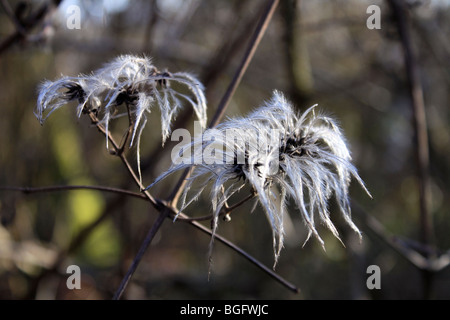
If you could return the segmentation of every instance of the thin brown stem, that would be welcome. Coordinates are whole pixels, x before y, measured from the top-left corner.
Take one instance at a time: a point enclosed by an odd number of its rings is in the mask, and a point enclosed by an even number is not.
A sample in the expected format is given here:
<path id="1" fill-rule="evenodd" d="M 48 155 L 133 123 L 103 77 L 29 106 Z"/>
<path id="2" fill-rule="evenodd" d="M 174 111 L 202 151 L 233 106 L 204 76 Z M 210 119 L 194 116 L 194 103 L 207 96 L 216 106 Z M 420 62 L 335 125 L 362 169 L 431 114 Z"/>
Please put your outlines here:
<path id="1" fill-rule="evenodd" d="M 404 54 L 404 59 L 411 102 L 413 113 L 413 120 L 415 135 L 417 165 L 417 169 L 419 180 L 420 205 L 422 233 L 422 240 L 424 244 L 432 244 L 434 236 L 430 206 L 431 197 L 429 175 L 429 154 L 428 137 L 425 106 L 422 87 L 420 80 L 419 70 L 417 62 L 414 55 L 412 41 L 410 31 L 410 23 L 405 3 L 400 0 L 390 0 L 396 18 L 397 26 L 400 36 Z"/>
<path id="2" fill-rule="evenodd" d="M 268 26 L 279 3 L 279 0 L 269 0 L 255 30 L 242 60 L 236 71 L 234 76 L 221 100 L 209 125 L 210 128 L 215 127 L 221 120 L 225 113 L 230 101 L 241 81 L 243 76 L 245 73 Z M 174 191 L 171 195 L 170 200 L 175 206 L 187 182 L 186 178 L 191 174 L 192 170 L 193 169 L 186 169 L 180 178 Z"/>
<path id="3" fill-rule="evenodd" d="M 219 241 L 235 251 L 243 256 L 252 263 L 254 264 L 268 274 L 274 279 L 284 286 L 290 290 L 295 293 L 299 293 L 300 289 L 280 276 L 272 270 L 266 266 L 237 246 L 235 244 L 216 234 L 215 239 Z M 211 235 L 211 230 L 202 225 L 196 221 L 190 221 L 189 223 L 197 228 L 203 232 L 208 233 L 206 234 Z"/>
<path id="4" fill-rule="evenodd" d="M 201 81 L 206 89 L 205 94 L 209 102 L 209 97 L 213 92 L 218 80 L 228 67 L 247 39 L 251 36 L 246 32 L 242 32 L 234 39 L 230 36 L 234 33 L 229 32 L 230 37 L 224 40 L 222 46 L 216 50 L 216 54 L 211 59 L 209 64 L 204 68 L 200 77 Z M 152 174 L 155 168 L 154 158 L 161 157 L 164 152 L 171 150 L 171 146 L 176 143 L 170 140 L 165 142 L 165 147 L 162 149 L 160 144 L 156 145 L 148 157 L 142 162 L 141 167 L 142 171 L 146 171 Z M 187 122 L 191 117 L 194 111 L 190 108 L 186 108 L 181 111 L 180 115 L 176 117 L 173 127 L 174 129 L 181 128 L 185 128 Z M 261 16 L 264 8 L 261 8 L 260 13 L 251 17 L 242 30 L 249 30 L 255 25 Z"/>
<path id="5" fill-rule="evenodd" d="M 152 50 L 152 41 L 151 43 L 152 36 L 154 32 L 154 28 L 156 24 L 158 19 L 157 6 L 157 1 L 155 0 L 150 0 L 148 6 L 149 4 L 148 22 L 145 27 L 143 43 L 142 50 L 144 52 L 151 52 Z"/>
<path id="6" fill-rule="evenodd" d="M 290 86 L 289 90 L 290 94 L 297 105 L 309 105 L 313 89 L 312 75 L 308 52 L 301 22 L 300 0 L 284 0 L 281 6 L 284 18 L 284 36 L 286 69 L 288 78 L 288 82 Z"/>
<path id="7" fill-rule="evenodd" d="M 279 0 L 270 0 L 262 17 L 259 22 L 253 35 L 243 59 L 236 72 L 215 113 L 209 126 L 210 128 L 215 126 L 219 123 L 225 112 L 234 93 L 241 81 L 243 76 L 249 65 L 250 61 L 251 61 L 272 17 L 278 4 Z M 168 199 L 170 206 L 175 207 L 185 187 L 188 178 L 194 169 L 190 168 L 183 172 L 174 189 Z M 169 213 L 165 211 L 161 214 L 162 216 L 166 212 L 165 217 L 167 217 Z M 144 241 L 143 247 L 147 240 L 148 236 Z"/>
<path id="8" fill-rule="evenodd" d="M 126 274 L 113 297 L 113 300 L 119 300 L 123 294 L 132 276 L 136 270 L 138 266 L 148 247 L 156 234 L 169 213 L 169 210 L 163 209 L 159 214 L 156 220 L 147 234 L 140 248 Z"/>
<path id="9" fill-rule="evenodd" d="M 0 190 L 6 190 L 17 191 L 22 192 L 26 194 L 43 193 L 59 191 L 78 190 L 93 190 L 121 194 L 133 197 L 147 200 L 147 197 L 141 193 L 134 192 L 127 190 L 111 187 L 100 186 L 82 185 L 55 185 L 57 186 L 37 187 L 22 187 L 4 186 L 0 186 Z"/>
<path id="10" fill-rule="evenodd" d="M 352 211 L 356 214 L 367 229 L 385 244 L 393 250 L 419 270 L 429 272 L 440 272 L 450 265 L 450 251 L 445 252 L 438 257 L 428 253 L 429 247 L 424 246 L 421 244 L 407 239 L 403 239 L 391 233 L 384 227 L 382 223 L 364 209 L 354 200 L 352 206 Z"/>
<path id="11" fill-rule="evenodd" d="M 236 72 L 221 101 L 220 102 L 216 112 L 211 121 L 209 127 L 211 128 L 217 125 L 222 118 L 227 108 L 230 101 L 242 79 L 251 61 L 262 38 L 280 1 L 278 0 L 270 0 L 266 6 L 266 8 L 255 30 L 242 60 Z"/>
<path id="12" fill-rule="evenodd" d="M 419 269 L 426 269 L 428 264 L 426 259 L 421 255 L 414 250 L 412 250 L 403 246 L 397 241 L 395 240 L 394 236 L 387 231 L 381 222 L 380 222 L 372 215 L 368 213 L 359 205 L 353 200 L 352 212 L 355 212 L 360 218 L 363 224 L 377 237 L 406 260 Z"/>
<path id="13" fill-rule="evenodd" d="M 225 216 L 227 215 L 248 201 L 256 197 L 257 193 L 253 192 L 248 195 L 248 196 L 236 203 L 230 206 L 225 207 L 220 211 L 219 216 Z M 209 214 L 211 215 L 206 215 L 198 217 L 178 217 L 177 220 L 189 222 L 190 221 L 204 221 L 213 219 L 213 215 Z"/>
<path id="14" fill-rule="evenodd" d="M 118 151 L 116 151 L 120 154 L 124 153 L 127 147 L 129 141 L 131 137 L 131 135 L 133 131 L 134 124 L 132 118 L 130 106 L 127 102 L 126 104 L 127 113 L 129 121 L 129 126 L 127 131 L 126 132 L 122 142 Z"/>
<path id="15" fill-rule="evenodd" d="M 187 169 L 171 194 L 167 202 L 164 202 L 154 199 L 147 190 L 146 191 L 136 174 L 125 157 L 122 152 L 117 152 L 120 148 L 109 133 L 100 125 L 98 120 L 94 114 L 90 113 L 91 120 L 103 134 L 105 134 L 111 142 L 116 152 L 137 184 L 148 198 L 153 205 L 160 213 L 157 219 L 154 223 L 149 231 L 131 265 L 121 283 L 113 298 L 120 299 L 139 264 L 144 254 L 152 240 L 166 218 L 178 211 L 175 207 L 185 185 L 185 179 L 191 172 Z M 271 19 L 278 4 L 279 0 L 270 0 L 265 12 L 257 27 L 248 49 L 244 57 L 217 110 L 209 127 L 217 125 L 225 112 L 230 100 L 242 78 Z M 220 237 L 215 237 L 243 255 L 249 260 L 268 273 L 274 278 L 283 283 L 295 292 L 299 292 L 296 287 L 288 283 L 283 279 L 258 261 L 233 244 Z M 190 223 L 208 234 L 213 234 L 210 230 L 195 221 L 190 221 Z M 188 218 L 183 214 L 178 214 L 183 218 Z"/>
<path id="16" fill-rule="evenodd" d="M 57 269 L 67 255 L 77 249 L 92 231 L 108 216 L 112 209 L 116 207 L 123 197 L 119 197 L 108 205 L 103 214 L 91 224 L 84 229 L 80 231 L 78 235 L 74 238 L 66 252 L 61 252 L 52 267 L 41 274 L 33 282 L 35 285 L 30 288 L 30 293 L 26 296 L 30 298 L 34 297 L 31 293 L 41 278 L 50 272 Z M 84 189 L 101 191 L 117 193 L 122 196 L 130 196 L 151 202 L 146 194 L 137 193 L 122 189 L 98 186 L 86 186 L 80 185 L 78 186 L 54 186 L 34 188 L 24 187 L 0 187 L 0 189 L 19 191 L 29 194 L 44 192 L 67 191 Z M 260 268 L 267 273 L 273 278 L 292 291 L 299 292 L 297 287 L 278 275 L 240 248 L 219 235 L 215 235 L 216 239 L 232 249 Z M 188 223 L 210 236 L 212 235 L 212 231 L 195 221 L 191 220 L 188 216 L 183 213 L 178 213 L 176 208 L 171 207 L 164 201 L 156 199 L 160 210 L 164 210 L 169 211 L 169 215 L 173 218 L 178 214 L 178 220 Z M 131 276 L 138 264 L 133 265 L 133 272 L 129 272 L 127 276 L 127 280 L 121 285 L 115 298 L 120 298 Z M 230 212 L 255 196 L 252 192 L 250 195 L 228 208 L 225 212 Z M 147 241 L 144 242 L 142 248 L 147 247 L 147 242 L 152 239 L 154 235 L 154 231 L 148 233 Z"/>
<path id="17" fill-rule="evenodd" d="M 178 210 L 169 202 L 155 199 L 147 190 L 143 192 L 148 201 L 160 212 L 160 214 L 144 240 L 139 251 L 122 281 L 113 298 L 116 299 L 120 299 L 124 292 L 132 276 L 136 270 L 146 250 L 165 219 L 170 216 L 174 218 L 177 213 L 180 219 L 185 219 L 190 218 L 183 213 L 178 213 Z M 240 248 L 219 235 L 215 235 L 216 239 L 234 250 L 268 274 L 274 279 L 294 292 L 299 292 L 298 288 L 265 266 L 260 262 Z M 99 124 L 98 120 L 94 114 L 90 114 L 91 120 L 95 124 L 99 131 L 108 136 L 108 138 L 116 151 L 119 147 L 119 146 L 110 133 L 107 133 L 103 126 Z M 137 185 L 143 190 L 144 188 L 138 177 L 124 155 L 116 153 L 120 158 Z M 211 236 L 212 236 L 212 231 L 195 221 L 188 221 L 190 224 Z M 227 210 L 233 209 L 244 202 L 241 201 L 231 207 Z"/>
<path id="18" fill-rule="evenodd" d="M 212 231 L 199 223 L 200 222 L 190 220 L 188 216 L 181 212 L 166 201 L 161 200 L 154 198 L 147 190 L 142 194 L 116 188 L 97 186 L 88 186 L 80 185 L 78 186 L 55 186 L 35 188 L 23 187 L 0 187 L 0 189 L 20 191 L 26 194 L 44 192 L 65 191 L 79 189 L 85 189 L 118 193 L 123 196 L 131 196 L 149 201 L 160 213 L 157 219 L 152 227 L 149 231 L 140 249 L 122 282 L 115 294 L 113 299 L 120 299 L 139 264 L 146 250 L 165 219 L 164 218 L 177 216 L 182 220 L 187 222 L 196 228 L 209 235 L 212 236 Z M 240 248 L 221 236 L 215 234 L 215 238 L 244 257 L 281 284 L 296 293 L 300 291 L 298 288 L 268 268 L 263 264 Z M 37 285 L 40 279 L 60 265 L 68 253 L 76 249 L 87 237 L 90 232 L 104 220 L 110 210 L 108 209 L 98 219 L 81 231 L 69 247 L 66 253 L 61 252 L 52 267 L 38 276 L 34 282 Z M 119 146 L 111 134 L 106 132 L 105 128 L 100 124 L 96 116 L 91 112 L 89 116 L 100 132 L 107 136 L 115 151 L 119 150 Z M 143 189 L 141 182 L 123 154 L 114 152 L 114 154 L 120 157 L 132 178 L 139 187 Z M 255 196 L 256 195 L 253 191 L 250 195 L 233 205 L 225 209 L 224 213 L 230 212 Z M 36 287 L 30 289 L 30 290 L 29 298 Z"/>

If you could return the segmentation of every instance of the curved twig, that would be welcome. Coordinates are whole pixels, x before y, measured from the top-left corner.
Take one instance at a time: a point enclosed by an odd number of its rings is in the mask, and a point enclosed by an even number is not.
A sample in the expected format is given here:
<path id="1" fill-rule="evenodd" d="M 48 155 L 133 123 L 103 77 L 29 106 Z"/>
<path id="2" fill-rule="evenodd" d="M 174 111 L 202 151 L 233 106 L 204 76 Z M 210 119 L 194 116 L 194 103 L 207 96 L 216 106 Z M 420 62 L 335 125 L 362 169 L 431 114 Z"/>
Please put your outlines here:
<path id="1" fill-rule="evenodd" d="M 266 6 L 262 16 L 253 34 L 247 49 L 241 62 L 234 76 L 221 100 L 213 117 L 209 125 L 210 128 L 215 127 L 221 120 L 225 113 L 230 101 L 242 79 L 255 53 L 258 46 L 279 3 L 279 0 L 270 0 Z M 186 182 L 186 178 L 190 175 L 191 170 L 187 168 L 180 178 L 178 183 L 175 188 L 170 197 L 171 202 L 176 205 L 176 204 L 184 189 Z"/>
<path id="2" fill-rule="evenodd" d="M 59 191 L 80 190 L 93 190 L 121 194 L 141 199 L 148 200 L 146 196 L 141 193 L 139 193 L 123 189 L 118 188 L 101 186 L 83 185 L 54 185 L 56 186 L 36 187 L 26 187 L 4 186 L 0 186 L 0 190 L 4 190 L 17 191 L 27 194 L 42 193 Z"/>
<path id="3" fill-rule="evenodd" d="M 142 193 L 146 198 L 160 213 L 154 224 L 147 234 L 139 250 L 115 294 L 112 299 L 120 299 L 151 241 L 165 219 L 169 217 L 173 218 L 177 215 L 182 219 L 190 218 L 182 213 L 178 213 L 178 209 L 169 201 L 164 201 L 153 197 L 147 189 Z M 268 268 L 263 264 L 240 248 L 222 237 L 215 235 L 215 238 L 245 257 L 248 260 L 295 293 L 299 292 L 298 288 Z M 119 157 L 122 161 L 135 182 L 141 190 L 145 189 L 142 183 L 123 153 L 119 152 L 120 148 L 119 144 L 115 141 L 110 132 L 106 132 L 105 128 L 101 125 L 95 114 L 89 113 L 92 122 L 100 132 L 107 136 L 113 147 L 113 154 Z M 188 221 L 191 225 L 212 236 L 212 231 L 195 221 Z M 230 211 L 248 200 L 244 199 L 228 208 Z M 253 197 L 253 192 L 248 198 Z"/>
<path id="4" fill-rule="evenodd" d="M 219 214 L 219 216 L 225 216 L 232 212 L 234 210 L 248 201 L 256 197 L 257 193 L 255 192 L 251 192 L 248 196 L 236 203 L 231 206 L 225 207 L 224 206 Z M 198 217 L 177 217 L 177 220 L 184 221 L 182 222 L 199 221 L 204 221 L 213 219 L 213 215 L 211 213 L 210 215 L 206 215 Z"/>
<path id="5" fill-rule="evenodd" d="M 270 0 L 267 5 L 264 13 L 257 26 L 244 57 L 235 74 L 235 75 L 222 99 L 210 124 L 210 127 L 213 127 L 219 123 L 224 114 L 227 107 L 249 64 L 252 59 L 258 45 L 263 36 L 279 2 L 279 0 Z M 119 299 L 124 291 L 129 280 L 136 269 L 146 249 L 153 238 L 154 234 L 158 230 L 162 223 L 170 214 L 170 210 L 162 210 L 155 223 L 144 240 L 139 251 L 115 295 L 114 294 L 114 299 Z M 192 168 L 184 171 L 178 182 L 169 197 L 167 202 L 170 207 L 175 208 L 179 198 L 184 190 L 186 183 L 186 178 L 192 173 Z M 121 155 L 122 160 L 126 165 L 126 159 Z M 128 169 L 131 174 L 132 168 L 128 166 Z M 145 192 L 146 195 L 150 195 L 146 189 Z M 138 185 L 142 184 L 138 181 L 137 180 Z"/>

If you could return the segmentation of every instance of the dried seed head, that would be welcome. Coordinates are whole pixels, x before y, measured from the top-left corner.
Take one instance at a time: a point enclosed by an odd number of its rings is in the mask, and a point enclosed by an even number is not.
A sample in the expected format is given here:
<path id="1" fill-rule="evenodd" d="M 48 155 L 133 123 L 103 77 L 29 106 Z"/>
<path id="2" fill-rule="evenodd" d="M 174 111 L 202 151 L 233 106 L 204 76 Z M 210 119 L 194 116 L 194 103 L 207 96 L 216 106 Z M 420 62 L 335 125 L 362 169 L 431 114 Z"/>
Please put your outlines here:
<path id="1" fill-rule="evenodd" d="M 287 198 L 293 198 L 309 232 L 306 242 L 312 234 L 324 245 L 316 227 L 316 218 L 327 226 L 335 236 L 339 238 L 337 230 L 331 220 L 328 209 L 328 202 L 333 195 L 345 220 L 359 235 L 360 232 L 351 219 L 348 189 L 351 177 L 355 178 L 370 196 L 355 168 L 351 163 L 351 156 L 344 137 L 335 120 L 315 112 L 316 106 L 311 107 L 302 114 L 297 114 L 281 93 L 275 91 L 270 101 L 243 118 L 231 119 L 217 126 L 214 132 L 195 137 L 189 147 L 197 152 L 195 156 L 203 161 L 199 163 L 184 163 L 173 158 L 175 165 L 157 179 L 149 188 L 171 173 L 190 167 L 195 167 L 184 191 L 180 210 L 183 210 L 199 196 L 209 184 L 214 217 L 213 222 L 213 234 L 216 230 L 219 216 L 222 208 L 233 195 L 248 184 L 257 194 L 257 201 L 261 204 L 272 227 L 275 264 L 283 246 L 284 236 L 284 220 Z M 213 162 L 208 157 L 212 143 L 212 136 L 214 136 L 214 145 L 220 145 L 215 151 L 214 159 L 223 161 Z M 188 199 L 187 195 L 197 181 L 200 181 L 197 192 Z M 226 139 L 227 130 L 234 132 L 233 139 Z"/>
<path id="2" fill-rule="evenodd" d="M 178 111 L 186 104 L 193 108 L 203 128 L 206 128 L 206 101 L 201 83 L 193 75 L 186 73 L 178 73 L 160 72 L 152 63 L 151 58 L 128 55 L 123 55 L 106 64 L 101 68 L 89 75 L 81 75 L 77 77 L 63 77 L 55 81 L 45 81 L 39 88 L 39 95 L 35 113 L 41 124 L 53 112 L 69 102 L 74 101 L 78 102 L 77 113 L 79 118 L 82 113 L 93 112 L 98 115 L 107 132 L 111 121 L 122 116 L 129 116 L 133 127 L 130 142 L 130 148 L 136 140 L 138 144 L 147 120 L 147 116 L 156 105 L 160 108 L 161 116 L 162 144 L 171 133 L 170 126 Z M 172 89 L 171 82 L 177 83 L 186 90 L 180 91 Z M 118 109 L 125 104 L 126 112 L 120 113 Z M 138 146 L 137 151 L 138 164 L 139 164 L 140 152 Z M 108 137 L 106 143 L 108 148 Z"/>

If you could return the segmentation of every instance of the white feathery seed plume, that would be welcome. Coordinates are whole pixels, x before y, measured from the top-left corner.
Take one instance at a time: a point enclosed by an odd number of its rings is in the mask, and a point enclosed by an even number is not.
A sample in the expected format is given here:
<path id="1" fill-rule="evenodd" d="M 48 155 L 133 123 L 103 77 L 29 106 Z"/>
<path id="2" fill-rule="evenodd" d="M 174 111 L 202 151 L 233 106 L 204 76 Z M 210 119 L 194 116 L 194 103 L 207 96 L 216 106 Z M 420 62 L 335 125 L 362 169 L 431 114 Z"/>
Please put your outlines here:
<path id="1" fill-rule="evenodd" d="M 211 129 L 204 131 L 202 135 L 195 137 L 192 142 L 184 147 L 173 161 L 175 164 L 167 171 L 158 177 L 147 189 L 151 187 L 172 173 L 194 166 L 195 170 L 189 178 L 182 194 L 180 212 L 197 199 L 200 194 L 209 186 L 213 213 L 213 222 L 212 226 L 213 236 L 211 241 L 212 245 L 218 224 L 218 220 L 222 209 L 229 199 L 246 185 L 250 185 L 258 195 L 258 199 L 262 204 L 273 230 L 274 250 L 279 253 L 283 242 L 282 221 L 282 210 L 276 206 L 276 202 L 272 199 L 274 195 L 268 182 L 278 169 L 278 148 L 272 148 L 279 142 L 271 136 L 260 123 L 250 121 L 246 118 L 239 118 L 226 121 Z M 187 195 L 199 180 L 201 184 L 188 200 Z M 189 160 L 183 154 L 187 149 L 191 155 Z"/>
<path id="2" fill-rule="evenodd" d="M 272 99 L 256 113 L 266 115 L 265 120 L 271 128 L 284 129 L 284 133 L 280 145 L 280 174 L 276 178 L 277 182 L 285 191 L 287 196 L 293 198 L 309 231 L 307 239 L 313 234 L 324 247 L 324 244 L 315 227 L 315 215 L 318 214 L 320 222 L 326 225 L 339 240 L 338 232 L 330 218 L 328 208 L 328 201 L 333 195 L 336 199 L 339 209 L 348 225 L 361 236 L 360 231 L 352 221 L 348 189 L 352 177 L 359 183 L 369 196 L 370 195 L 356 169 L 351 162 L 352 158 L 344 136 L 335 120 L 330 117 L 316 113 L 317 105 L 312 106 L 300 115 L 296 115 L 290 103 L 279 92 L 275 91 Z"/>
<path id="3" fill-rule="evenodd" d="M 356 179 L 370 197 L 370 194 L 351 162 L 351 156 L 344 137 L 335 120 L 315 112 L 316 106 L 311 107 L 302 114 L 297 114 L 291 105 L 280 92 L 275 91 L 271 99 L 246 117 L 229 119 L 213 129 L 206 130 L 201 136 L 194 137 L 193 141 L 185 147 L 194 152 L 190 161 L 182 161 L 182 151 L 173 159 L 174 165 L 154 181 L 147 189 L 151 187 L 172 173 L 186 168 L 195 167 L 183 193 L 180 212 L 197 199 L 202 192 L 209 186 L 213 212 L 213 235 L 215 234 L 221 209 L 233 195 L 248 184 L 257 195 L 257 200 L 262 206 L 271 226 L 273 235 L 273 247 L 276 265 L 284 240 L 283 218 L 286 213 L 287 199 L 292 197 L 308 230 L 307 241 L 313 234 L 324 248 L 324 243 L 318 233 L 315 220 L 316 216 L 340 240 L 338 232 L 330 218 L 328 204 L 331 197 L 335 196 L 339 208 L 346 222 L 361 236 L 360 231 L 352 221 L 348 193 L 348 188 L 352 177 Z M 197 191 L 187 200 L 187 196 L 195 183 L 199 185 Z M 233 139 L 226 138 L 231 130 Z"/>
<path id="4" fill-rule="evenodd" d="M 41 84 L 35 113 L 41 124 L 56 110 L 71 101 L 78 101 L 77 116 L 80 117 L 82 113 L 96 112 L 108 133 L 111 120 L 124 116 L 129 116 L 132 127 L 130 148 L 137 139 L 137 157 L 139 172 L 140 168 L 139 162 L 140 156 L 139 146 L 141 135 L 147 121 L 147 116 L 155 105 L 159 107 L 161 114 L 162 143 L 164 143 L 171 132 L 170 126 L 180 108 L 186 103 L 192 107 L 202 127 L 206 128 L 206 102 L 203 85 L 193 75 L 182 72 L 175 73 L 161 72 L 153 65 L 150 58 L 130 55 L 122 55 L 88 75 L 80 75 L 76 77 L 63 77 L 55 81 L 46 81 Z M 127 107 L 125 112 L 119 113 L 119 109 L 123 104 Z M 173 85 L 177 85 L 177 89 L 173 89 Z M 106 143 L 108 148 L 108 137 Z"/>

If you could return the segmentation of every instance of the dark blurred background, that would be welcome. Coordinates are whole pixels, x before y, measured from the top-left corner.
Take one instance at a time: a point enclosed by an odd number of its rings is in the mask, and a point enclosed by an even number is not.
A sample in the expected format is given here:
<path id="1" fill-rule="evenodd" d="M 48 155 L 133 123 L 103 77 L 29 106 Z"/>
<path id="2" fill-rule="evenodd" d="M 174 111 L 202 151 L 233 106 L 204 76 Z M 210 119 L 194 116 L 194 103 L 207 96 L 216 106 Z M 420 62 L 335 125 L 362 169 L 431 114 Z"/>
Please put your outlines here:
<path id="1" fill-rule="evenodd" d="M 342 236 L 345 247 L 323 227 L 319 231 L 325 241 L 326 252 L 314 238 L 302 247 L 307 234 L 299 215 L 292 205 L 286 243 L 275 271 L 300 288 L 302 292 L 294 294 L 233 251 L 215 241 L 212 272 L 208 281 L 208 247 L 210 238 L 187 224 L 166 221 L 152 243 L 124 295 L 125 299 L 393 299 L 450 299 L 450 273 L 445 256 L 450 247 L 449 191 L 450 135 L 449 119 L 450 49 L 450 1 L 406 1 L 413 47 L 423 89 L 429 137 L 432 237 L 429 243 L 421 243 L 421 225 L 413 117 L 402 48 L 393 11 L 386 1 L 337 0 L 333 1 L 298 1 L 282 0 L 227 111 L 226 116 L 244 115 L 270 97 L 274 89 L 282 90 L 300 111 L 318 102 L 320 109 L 338 119 L 348 140 L 356 166 L 373 196 L 373 201 L 354 183 L 350 189 L 354 206 L 353 218 L 364 234 L 361 243 L 330 205 L 333 218 Z M 153 57 L 156 67 L 173 71 L 186 71 L 196 74 L 205 85 L 211 119 L 243 55 L 265 1 L 246 0 L 220 1 L 192 0 L 136 1 L 62 1 L 57 8 L 48 7 L 32 28 L 6 46 L 6 42 L 19 28 L 20 22 L 43 8 L 47 1 L 5 1 L 0 11 L 0 168 L 0 187 L 42 187 L 54 185 L 98 185 L 122 188 L 138 192 L 119 159 L 110 155 L 105 147 L 105 139 L 85 118 L 77 119 L 74 104 L 59 109 L 41 126 L 33 113 L 36 103 L 38 85 L 43 80 L 90 72 L 120 54 L 143 54 Z M 110 299 L 157 215 L 156 211 L 144 201 L 120 195 L 88 190 L 30 193 L 1 189 L 0 194 L 0 299 Z M 260 207 L 250 214 L 252 203 L 247 203 L 233 213 L 231 222 L 220 222 L 218 232 L 270 267 L 273 263 L 271 230 Z M 159 111 L 154 110 L 143 134 L 141 150 L 145 185 L 170 166 L 170 143 L 161 148 Z M 414 263 L 414 254 L 424 257 L 423 251 L 431 252 L 444 265 L 435 272 L 424 271 Z M 81 267 L 82 290 L 66 289 L 66 267 L 73 264 Z M 368 29 L 366 8 L 373 3 L 381 8 L 381 29 Z M 381 289 L 369 290 L 366 285 L 369 265 L 379 265 L 381 272 Z M 206 194 L 185 212 L 194 216 L 207 215 L 211 207 Z M 80 29 L 69 29 L 67 23 L 69 5 L 79 6 L 81 15 Z M 155 196 L 165 198 L 178 177 L 172 177 L 151 190 Z M 193 118 L 189 112 L 180 114 L 176 122 L 191 129 Z M 113 129 L 119 138 L 125 129 L 119 121 Z M 129 155 L 131 163 L 136 162 L 132 149 Z"/>

